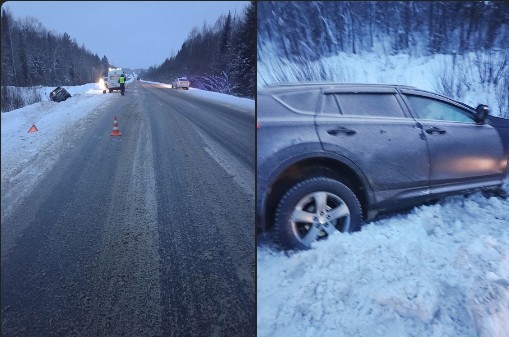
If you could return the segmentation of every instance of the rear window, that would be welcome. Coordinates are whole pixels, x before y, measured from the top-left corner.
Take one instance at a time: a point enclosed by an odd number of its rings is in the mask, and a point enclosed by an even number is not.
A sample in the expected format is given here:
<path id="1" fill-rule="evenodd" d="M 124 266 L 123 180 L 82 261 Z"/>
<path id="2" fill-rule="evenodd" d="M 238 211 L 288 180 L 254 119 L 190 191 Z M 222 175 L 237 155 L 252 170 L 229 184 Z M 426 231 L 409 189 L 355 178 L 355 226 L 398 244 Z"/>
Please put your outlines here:
<path id="1" fill-rule="evenodd" d="M 288 107 L 290 109 L 296 112 L 315 114 L 317 110 L 319 101 L 321 94 L 319 90 L 305 90 L 307 91 L 302 91 L 280 94 L 272 96 L 281 103 Z"/>
<path id="2" fill-rule="evenodd" d="M 398 117 L 405 117 L 397 99 L 394 94 L 372 93 L 336 93 L 332 94 L 325 94 L 322 108 L 322 112 L 332 114 L 352 115 L 373 116 Z"/>

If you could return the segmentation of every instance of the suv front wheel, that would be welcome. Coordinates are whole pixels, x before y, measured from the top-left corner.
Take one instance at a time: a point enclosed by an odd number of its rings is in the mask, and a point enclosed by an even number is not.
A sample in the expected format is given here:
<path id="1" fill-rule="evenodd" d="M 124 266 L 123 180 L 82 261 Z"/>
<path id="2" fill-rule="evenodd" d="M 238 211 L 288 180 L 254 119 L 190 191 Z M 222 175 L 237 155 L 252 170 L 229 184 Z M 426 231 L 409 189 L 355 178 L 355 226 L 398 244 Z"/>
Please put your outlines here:
<path id="1" fill-rule="evenodd" d="M 356 195 L 345 185 L 339 181 L 323 177 L 318 177 L 303 181 L 295 185 L 284 194 L 277 208 L 274 225 L 274 231 L 280 244 L 287 249 L 309 249 L 314 241 L 326 238 L 337 231 L 346 233 L 360 230 L 362 222 L 362 210 Z"/>

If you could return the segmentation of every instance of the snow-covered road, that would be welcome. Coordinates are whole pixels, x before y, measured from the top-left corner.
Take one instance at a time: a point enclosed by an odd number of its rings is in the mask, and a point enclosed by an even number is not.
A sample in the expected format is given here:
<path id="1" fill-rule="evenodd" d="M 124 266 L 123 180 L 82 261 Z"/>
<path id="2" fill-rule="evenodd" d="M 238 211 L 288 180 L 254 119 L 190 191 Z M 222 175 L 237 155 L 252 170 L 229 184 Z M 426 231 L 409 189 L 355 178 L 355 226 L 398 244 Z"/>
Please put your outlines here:
<path id="1" fill-rule="evenodd" d="M 1 114 L 1 172 L 2 194 L 2 220 L 16 203 L 30 192 L 44 174 L 53 166 L 72 140 L 81 136 L 88 125 L 97 118 L 105 108 L 117 95 L 113 94 L 103 94 L 101 85 L 94 83 L 77 86 L 64 86 L 72 97 L 63 102 L 58 103 L 49 101 L 49 93 L 55 88 L 51 87 L 38 88 L 43 101 Z M 191 89 L 187 94 L 219 102 L 250 114 L 254 114 L 254 100 L 236 97 L 213 92 Z M 32 133 L 27 133 L 33 123 L 39 131 Z M 129 90 L 129 84 L 134 80 L 129 80 L 127 90 Z M 162 84 L 156 84 L 163 87 L 168 85 Z"/>
<path id="2" fill-rule="evenodd" d="M 255 245 L 253 236 L 255 127 L 254 101 L 208 93 L 219 103 L 195 95 L 196 90 L 178 91 L 152 84 L 136 82 L 126 90 L 126 95 L 94 93 L 77 94 L 62 103 L 44 102 L 2 114 L 2 177 L 2 305 L 2 336 L 34 335 L 43 336 L 109 335 L 114 336 L 224 335 L 252 336 L 255 329 Z M 113 117 L 117 117 L 122 137 L 111 137 Z M 34 121 L 40 131 L 26 133 Z"/>

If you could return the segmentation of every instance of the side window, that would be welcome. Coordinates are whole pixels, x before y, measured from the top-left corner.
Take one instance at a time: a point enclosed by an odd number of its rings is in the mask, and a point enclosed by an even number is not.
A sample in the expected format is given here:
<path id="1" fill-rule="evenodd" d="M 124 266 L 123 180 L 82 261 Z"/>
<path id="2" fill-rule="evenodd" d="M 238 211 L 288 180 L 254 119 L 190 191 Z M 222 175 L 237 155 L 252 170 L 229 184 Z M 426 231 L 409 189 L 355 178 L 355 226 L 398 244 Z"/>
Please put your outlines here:
<path id="1" fill-rule="evenodd" d="M 331 110 L 335 102 L 339 103 L 339 109 L 336 104 L 336 113 L 347 115 L 378 116 L 391 117 L 405 117 L 403 112 L 394 94 L 361 93 L 337 93 L 335 94 L 326 94 L 324 99 L 323 112 L 327 113 L 331 113 L 334 111 L 327 111 L 327 109 Z"/>
<path id="2" fill-rule="evenodd" d="M 315 114 L 317 110 L 320 96 L 320 92 L 317 90 L 308 90 L 304 91 L 301 91 L 282 94 L 272 96 L 277 100 L 286 106 L 290 109 L 296 112 L 306 113 L 310 113 Z"/>
<path id="3" fill-rule="evenodd" d="M 412 109 L 416 115 L 416 117 L 420 119 L 449 121 L 456 122 L 471 123 L 475 122 L 472 115 L 471 117 L 468 112 L 462 109 L 444 102 L 443 102 L 429 98 L 410 95 L 406 95 Z"/>

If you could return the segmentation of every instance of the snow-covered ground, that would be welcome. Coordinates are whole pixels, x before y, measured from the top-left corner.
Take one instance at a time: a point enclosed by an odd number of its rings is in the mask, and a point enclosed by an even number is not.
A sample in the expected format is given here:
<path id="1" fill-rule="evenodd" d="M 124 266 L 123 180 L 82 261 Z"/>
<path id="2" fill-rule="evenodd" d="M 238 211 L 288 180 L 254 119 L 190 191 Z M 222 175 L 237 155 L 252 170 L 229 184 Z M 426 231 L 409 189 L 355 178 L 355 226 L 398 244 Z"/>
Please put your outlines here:
<path id="1" fill-rule="evenodd" d="M 435 205 L 417 207 L 410 212 L 370 223 L 357 233 L 346 235 L 338 234 L 328 240 L 319 242 L 309 251 L 287 254 L 265 245 L 258 248 L 257 268 L 258 337 L 296 336 L 347 337 L 402 336 L 468 336 L 509 337 L 509 200 L 476 194 L 468 197 L 451 197 Z"/>
<path id="2" fill-rule="evenodd" d="M 67 86 L 63 87 L 73 96 L 60 103 L 49 101 L 49 94 L 55 87 L 45 87 L 39 88 L 43 101 L 1 114 L 1 172 L 2 194 L 2 218 L 7 214 L 13 204 L 25 195 L 30 192 L 41 176 L 53 166 L 64 150 L 68 147 L 72 140 L 81 135 L 86 124 L 95 118 L 102 111 L 99 107 L 108 103 L 115 95 L 103 94 L 99 84 L 87 84 L 80 86 Z M 37 128 L 37 132 L 27 133 L 33 124 Z"/>
<path id="3" fill-rule="evenodd" d="M 93 83 L 80 86 L 63 86 L 73 97 L 59 103 L 49 101 L 49 94 L 55 87 L 42 87 L 37 89 L 41 94 L 43 101 L 1 114 L 1 172 L 2 194 L 2 218 L 8 213 L 14 203 L 32 190 L 42 175 L 54 165 L 65 149 L 71 146 L 72 140 L 81 136 L 89 123 L 98 117 L 104 109 L 103 107 L 111 101 L 116 94 L 102 94 L 102 87 L 98 84 Z M 254 114 L 254 100 L 249 100 L 212 92 L 203 92 L 199 90 L 189 90 L 195 95 L 227 105 L 237 106 L 250 113 Z M 37 132 L 27 133 L 33 124 L 38 128 Z"/>

